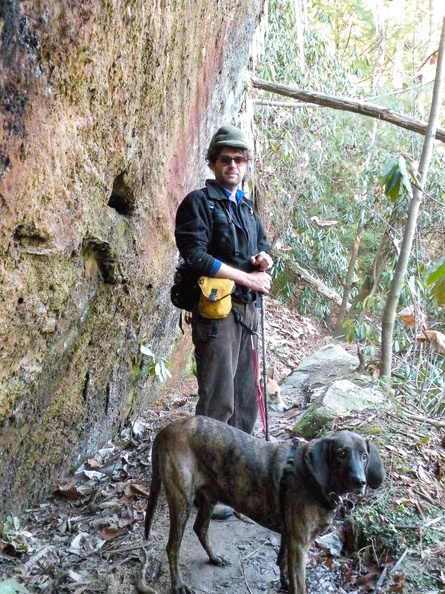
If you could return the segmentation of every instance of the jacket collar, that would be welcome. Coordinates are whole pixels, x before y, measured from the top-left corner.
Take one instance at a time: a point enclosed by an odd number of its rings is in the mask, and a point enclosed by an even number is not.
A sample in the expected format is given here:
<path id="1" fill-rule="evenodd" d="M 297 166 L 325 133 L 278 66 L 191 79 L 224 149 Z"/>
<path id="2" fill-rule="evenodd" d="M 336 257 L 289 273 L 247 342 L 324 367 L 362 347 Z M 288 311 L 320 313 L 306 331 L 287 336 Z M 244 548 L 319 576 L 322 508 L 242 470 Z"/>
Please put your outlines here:
<path id="1" fill-rule="evenodd" d="M 214 181 L 216 180 L 208 179 L 204 182 L 208 192 L 209 198 L 215 200 L 228 199 L 229 196 L 226 194 L 227 190 L 225 190 Z M 246 193 L 239 189 L 237 191 L 237 199 L 238 196 L 251 206 L 252 206 L 251 200 L 247 198 Z"/>

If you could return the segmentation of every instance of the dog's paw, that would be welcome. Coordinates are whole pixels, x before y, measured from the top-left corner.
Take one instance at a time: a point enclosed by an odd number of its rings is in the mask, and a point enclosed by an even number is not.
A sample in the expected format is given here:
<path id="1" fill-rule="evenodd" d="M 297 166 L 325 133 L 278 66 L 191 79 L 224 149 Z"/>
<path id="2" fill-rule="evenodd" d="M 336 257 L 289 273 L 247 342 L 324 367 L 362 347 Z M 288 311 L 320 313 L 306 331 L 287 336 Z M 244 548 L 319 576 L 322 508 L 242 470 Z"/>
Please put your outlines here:
<path id="1" fill-rule="evenodd" d="M 221 555 L 215 555 L 211 558 L 210 559 L 210 563 L 217 566 L 226 566 L 231 564 L 229 559 Z"/>
<path id="2" fill-rule="evenodd" d="M 281 591 L 289 592 L 290 588 L 290 584 L 288 576 L 286 571 L 286 574 L 281 573 L 280 578 L 280 583 Z"/>
<path id="3" fill-rule="evenodd" d="M 196 594 L 194 590 L 186 585 L 184 584 L 182 584 L 182 585 L 176 588 L 172 588 L 172 594 Z"/>

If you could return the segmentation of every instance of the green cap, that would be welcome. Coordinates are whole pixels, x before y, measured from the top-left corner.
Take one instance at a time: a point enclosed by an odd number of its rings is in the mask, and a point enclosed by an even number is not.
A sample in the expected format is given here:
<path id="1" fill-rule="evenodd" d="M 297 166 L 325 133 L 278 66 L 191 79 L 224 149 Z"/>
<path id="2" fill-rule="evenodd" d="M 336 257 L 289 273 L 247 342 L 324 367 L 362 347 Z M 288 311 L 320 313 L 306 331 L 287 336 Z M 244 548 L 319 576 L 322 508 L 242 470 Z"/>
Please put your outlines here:
<path id="1" fill-rule="evenodd" d="M 209 148 L 220 147 L 224 146 L 249 150 L 251 149 L 246 136 L 242 130 L 232 125 L 224 125 L 218 129 L 212 138 Z"/>

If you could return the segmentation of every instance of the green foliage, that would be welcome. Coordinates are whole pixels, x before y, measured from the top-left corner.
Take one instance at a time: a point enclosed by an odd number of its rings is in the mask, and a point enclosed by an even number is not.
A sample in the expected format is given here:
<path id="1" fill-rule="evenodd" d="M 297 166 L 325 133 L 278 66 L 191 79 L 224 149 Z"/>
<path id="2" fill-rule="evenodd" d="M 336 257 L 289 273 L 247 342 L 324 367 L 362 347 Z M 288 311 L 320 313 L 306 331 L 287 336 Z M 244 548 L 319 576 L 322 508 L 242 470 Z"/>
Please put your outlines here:
<path id="1" fill-rule="evenodd" d="M 359 530 L 366 535 L 366 539 L 372 543 L 379 558 L 384 562 L 388 560 L 400 557 L 406 547 L 410 548 L 412 552 L 421 556 L 424 547 L 441 541 L 441 529 L 433 524 L 427 527 L 415 508 L 401 503 L 395 506 L 393 500 L 386 497 L 375 501 L 372 506 L 361 506 L 359 512 L 355 515 L 353 520 Z"/>
<path id="2" fill-rule="evenodd" d="M 429 268 L 427 272 L 426 281 L 439 306 L 445 306 L 445 256 L 444 256 Z"/>
<path id="3" fill-rule="evenodd" d="M 348 302 L 372 289 L 372 293 L 349 311 L 345 329 L 348 340 L 359 343 L 368 357 L 378 355 L 381 331 L 381 318 L 397 260 L 410 198 L 419 180 L 415 165 L 423 146 L 424 137 L 391 124 L 354 114 L 300 103 L 295 107 L 276 105 L 277 95 L 262 93 L 262 102 L 254 104 L 254 120 L 260 156 L 256 165 L 257 193 L 261 196 L 272 233 L 294 260 L 331 289 L 342 295 L 352 246 L 357 236 L 361 237 L 359 256 L 354 270 Z M 256 74 L 260 77 L 336 96 L 356 97 L 417 119 L 427 120 L 433 86 L 421 84 L 416 71 L 427 55 L 429 39 L 428 28 L 429 7 L 426 1 L 406 0 L 403 19 L 397 18 L 395 2 L 374 7 L 360 0 L 340 0 L 335 4 L 309 0 L 304 27 L 297 27 L 294 3 L 290 0 L 271 0 L 269 4 L 269 27 L 265 54 Z M 415 278 L 418 288 L 414 290 L 407 281 L 400 297 L 400 308 L 407 306 L 421 307 L 431 324 L 444 328 L 445 279 L 442 256 L 445 221 L 445 182 L 442 144 L 435 146 L 418 221 L 418 231 L 407 276 Z M 438 414 L 444 405 L 440 399 L 442 360 L 428 344 L 416 344 L 415 337 L 419 327 L 412 329 L 397 320 L 394 335 L 394 386 L 397 392 L 410 395 L 430 413 Z M 279 257 L 273 269 L 275 294 L 316 320 L 330 319 L 332 303 L 288 270 Z M 388 265 L 378 280 L 373 275 L 377 253 Z M 314 217 L 324 220 L 336 220 L 337 224 L 328 229 L 314 225 Z M 274 100 L 274 104 L 264 104 L 268 97 Z"/>
<path id="4" fill-rule="evenodd" d="M 394 204 L 401 194 L 410 198 L 412 197 L 412 186 L 408 175 L 408 171 L 404 157 L 401 155 L 397 158 L 392 158 L 388 164 L 379 183 L 384 186 L 385 193 L 390 199 Z"/>
<path id="5" fill-rule="evenodd" d="M 140 352 L 144 355 L 149 357 L 152 359 L 150 363 L 142 368 L 141 372 L 141 376 L 151 376 L 157 378 L 160 382 L 164 382 L 171 377 L 171 374 L 167 367 L 167 366 L 172 365 L 166 359 L 156 360 L 156 356 L 151 349 L 149 345 L 140 345 Z"/>
<path id="6" fill-rule="evenodd" d="M 17 531 L 20 527 L 20 523 L 18 519 L 18 518 L 11 516 L 7 516 L 6 520 L 3 526 L 3 534 L 7 536 Z"/>
<path id="7" fill-rule="evenodd" d="M 7 540 L 11 548 L 19 554 L 23 553 L 27 553 L 31 551 L 30 542 L 31 534 L 20 528 L 20 522 L 17 517 L 8 515 L 3 526 L 3 535 Z"/>
<path id="8" fill-rule="evenodd" d="M 373 324 L 372 325 L 368 319 L 360 323 L 356 319 L 350 318 L 344 322 L 343 327 L 345 331 L 345 339 L 349 342 L 366 343 L 371 342 L 374 346 L 380 343 L 380 329 Z M 375 353 L 375 348 L 370 347 L 368 354 L 372 357 Z"/>

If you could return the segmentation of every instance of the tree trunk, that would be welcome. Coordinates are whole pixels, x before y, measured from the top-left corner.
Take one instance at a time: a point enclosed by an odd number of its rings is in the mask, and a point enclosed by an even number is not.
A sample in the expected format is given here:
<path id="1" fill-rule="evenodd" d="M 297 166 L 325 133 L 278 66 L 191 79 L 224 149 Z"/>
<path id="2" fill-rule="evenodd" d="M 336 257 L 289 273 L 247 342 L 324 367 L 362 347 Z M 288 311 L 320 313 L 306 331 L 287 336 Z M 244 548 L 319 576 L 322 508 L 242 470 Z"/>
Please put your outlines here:
<path id="1" fill-rule="evenodd" d="M 351 112 L 389 122 L 399 127 L 424 135 L 427 133 L 427 125 L 422 123 L 415 119 L 395 112 L 389 109 L 361 101 L 349 99 L 341 97 L 334 97 L 324 94 L 301 90 L 295 87 L 291 87 L 251 77 L 253 87 L 306 102 L 338 110 Z M 445 142 L 445 130 L 437 127 L 434 131 L 434 136 L 442 142 Z"/>
<path id="2" fill-rule="evenodd" d="M 361 235 L 365 225 L 365 209 L 362 209 L 360 216 L 355 239 L 351 252 L 351 256 L 344 288 L 342 303 L 338 316 L 337 323 L 334 332 L 335 336 L 341 336 L 343 332 L 342 326 L 346 313 L 345 305 L 348 301 L 350 292 L 352 285 L 352 280 L 355 267 L 357 262 L 361 240 Z M 374 144 L 377 132 L 377 122 L 373 122 L 372 145 Z M 371 151 L 367 155 L 364 165 L 364 170 L 368 169 Z M 364 188 L 363 196 L 365 199 L 366 193 L 366 188 Z M 354 312 L 354 303 L 351 307 L 352 314 Z"/>
<path id="3" fill-rule="evenodd" d="M 349 263 L 348 270 L 344 286 L 343 296 L 334 331 L 334 335 L 338 337 L 344 334 L 342 326 L 347 309 L 348 300 L 352 285 L 352 281 L 355 267 L 358 257 L 359 249 L 361 241 L 361 235 L 363 228 L 362 222 L 360 222 L 357 231 L 351 252 L 351 255 Z"/>
<path id="4" fill-rule="evenodd" d="M 429 120 L 419 166 L 419 172 L 420 176 L 419 185 L 414 187 L 413 194 L 409 204 L 407 223 L 403 238 L 399 257 L 382 318 L 382 348 L 380 373 L 382 377 L 391 377 L 393 332 L 397 306 L 404 280 L 409 260 L 412 245 L 416 229 L 418 212 L 422 197 L 423 190 L 426 184 L 427 175 L 433 148 L 433 140 L 436 134 L 442 100 L 445 72 L 445 17 L 443 20 L 434 88 Z"/>
<path id="5" fill-rule="evenodd" d="M 352 302 L 351 311 L 355 311 L 357 304 L 362 303 L 369 297 L 373 297 L 376 292 L 381 276 L 386 269 L 390 258 L 394 251 L 393 245 L 394 240 L 397 236 L 401 237 L 403 232 L 405 221 L 400 219 L 400 209 L 397 202 L 393 208 L 387 229 L 383 234 L 373 262 L 366 274 L 360 290 Z M 358 317 L 358 323 L 363 322 L 367 312 L 367 308 L 363 307 Z"/>
<path id="6" fill-rule="evenodd" d="M 302 0 L 294 0 L 295 24 L 296 33 L 298 46 L 299 49 L 298 53 L 300 68 L 303 73 L 306 69 L 305 58 L 304 38 L 305 20 L 305 16 L 303 10 L 302 4 Z"/>

